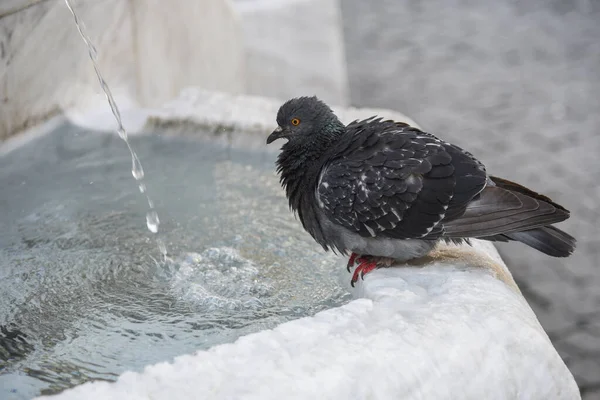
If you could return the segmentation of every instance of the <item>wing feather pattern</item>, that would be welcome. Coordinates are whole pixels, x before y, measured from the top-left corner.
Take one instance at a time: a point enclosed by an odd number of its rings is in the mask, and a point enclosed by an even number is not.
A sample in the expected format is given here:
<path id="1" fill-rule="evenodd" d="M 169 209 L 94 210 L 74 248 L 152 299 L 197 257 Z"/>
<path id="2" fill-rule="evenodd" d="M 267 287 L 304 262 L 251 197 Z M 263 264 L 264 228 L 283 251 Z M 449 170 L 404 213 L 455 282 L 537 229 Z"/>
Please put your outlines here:
<path id="1" fill-rule="evenodd" d="M 325 215 L 332 221 L 365 237 L 380 236 L 399 239 L 416 238 L 437 238 L 443 234 L 443 221 L 447 215 L 460 214 L 466 208 L 466 204 L 484 188 L 487 177 L 483 166 L 468 153 L 406 124 L 371 119 L 352 123 L 348 127 L 348 135 L 340 146 L 343 150 L 324 168 L 317 185 L 317 196 Z"/>
<path id="2" fill-rule="evenodd" d="M 453 239 L 477 237 L 493 240 L 523 240 L 523 235 L 510 235 L 515 232 L 530 230 L 526 240 L 534 244 L 554 233 L 546 229 L 535 230 L 568 218 L 569 212 L 549 199 L 517 184 L 500 178 L 488 177 L 484 165 L 471 154 L 458 147 L 405 124 L 377 119 L 368 119 L 350 124 L 334 158 L 324 167 L 317 185 L 316 196 L 323 212 L 331 221 L 365 237 L 384 237 L 400 239 Z"/>

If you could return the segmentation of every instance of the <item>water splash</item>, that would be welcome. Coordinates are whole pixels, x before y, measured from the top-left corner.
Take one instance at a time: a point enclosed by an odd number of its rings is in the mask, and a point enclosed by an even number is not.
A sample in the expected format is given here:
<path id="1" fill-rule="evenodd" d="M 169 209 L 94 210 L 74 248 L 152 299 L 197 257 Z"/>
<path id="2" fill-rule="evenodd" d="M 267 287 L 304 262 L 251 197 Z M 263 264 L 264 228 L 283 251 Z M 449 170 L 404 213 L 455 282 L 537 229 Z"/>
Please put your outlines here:
<path id="1" fill-rule="evenodd" d="M 260 275 L 259 269 L 251 260 L 244 258 L 236 249 L 229 247 L 216 247 L 207 249 L 200 254 L 196 253 L 185 253 L 176 262 L 178 267 L 171 281 L 173 291 L 184 301 L 198 310 L 209 311 L 258 310 L 267 307 L 269 303 L 276 300 L 274 295 L 276 291 L 269 278 Z"/>
<path id="2" fill-rule="evenodd" d="M 158 228 L 160 224 L 159 217 L 158 219 L 158 214 L 153 210 L 152 210 L 148 212 L 146 217 L 147 225 L 148 228 L 151 232 L 156 233 L 158 232 Z"/>
<path id="3" fill-rule="evenodd" d="M 146 215 L 147 227 L 151 232 L 157 234 L 159 229 L 160 222 L 153 202 L 147 192 L 146 186 L 143 182 L 144 172 L 141 162 L 129 141 L 127 132 L 124 127 L 119 109 L 113 97 L 109 87 L 102 75 L 97 64 L 97 50 L 86 33 L 84 23 L 80 20 L 74 9 L 70 0 L 64 0 L 73 17 L 80 35 L 88 48 L 89 56 L 91 60 L 100 85 L 105 94 L 113 115 L 117 123 L 117 132 L 120 138 L 124 140 L 131 155 L 132 161 L 132 174 L 135 180 L 139 182 L 139 191 L 145 195 L 150 209 Z M 167 249 L 165 243 L 159 238 L 157 238 L 157 244 L 160 252 L 166 261 Z"/>

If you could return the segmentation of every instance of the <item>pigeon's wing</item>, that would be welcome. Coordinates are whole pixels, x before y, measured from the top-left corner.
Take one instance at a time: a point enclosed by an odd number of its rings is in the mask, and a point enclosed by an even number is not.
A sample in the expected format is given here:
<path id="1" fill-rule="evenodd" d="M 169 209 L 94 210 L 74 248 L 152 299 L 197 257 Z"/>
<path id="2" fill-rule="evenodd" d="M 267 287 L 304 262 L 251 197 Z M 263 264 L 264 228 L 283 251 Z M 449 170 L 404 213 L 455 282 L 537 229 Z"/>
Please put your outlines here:
<path id="1" fill-rule="evenodd" d="M 462 215 L 471 199 L 485 187 L 487 176 L 484 168 L 474 157 L 460 149 L 408 125 L 391 121 L 368 120 L 353 123 L 348 126 L 348 133 L 338 149 L 337 156 L 325 166 L 318 181 L 316 194 L 319 207 L 330 220 L 365 237 L 381 236 L 401 239 L 412 238 L 436 238 L 444 234 L 442 221 Z"/>
<path id="2" fill-rule="evenodd" d="M 490 237 L 495 240 L 500 240 L 496 235 L 501 235 L 544 227 L 564 220 L 569 217 L 569 211 L 550 199 L 518 184 L 492 176 L 486 188 L 468 204 L 464 212 L 457 218 L 451 221 L 444 221 L 445 236 L 452 237 Z"/>

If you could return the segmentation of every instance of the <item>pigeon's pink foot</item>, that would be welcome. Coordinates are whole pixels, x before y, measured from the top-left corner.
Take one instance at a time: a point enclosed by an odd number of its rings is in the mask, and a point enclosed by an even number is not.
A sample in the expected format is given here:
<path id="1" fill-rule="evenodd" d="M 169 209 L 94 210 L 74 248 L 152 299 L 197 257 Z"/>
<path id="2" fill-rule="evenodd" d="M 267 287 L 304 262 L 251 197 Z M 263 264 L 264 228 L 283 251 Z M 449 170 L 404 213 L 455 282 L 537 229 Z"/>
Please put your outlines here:
<path id="1" fill-rule="evenodd" d="M 364 280 L 364 276 L 375 269 L 382 267 L 387 267 L 391 266 L 394 260 L 390 258 L 385 257 L 363 256 L 356 259 L 359 264 L 354 271 L 351 281 L 351 286 L 354 287 L 359 277 Z"/>
<path id="2" fill-rule="evenodd" d="M 352 267 L 354 266 L 356 259 L 359 255 L 355 253 L 351 253 L 347 266 L 348 273 L 349 272 L 350 272 Z"/>

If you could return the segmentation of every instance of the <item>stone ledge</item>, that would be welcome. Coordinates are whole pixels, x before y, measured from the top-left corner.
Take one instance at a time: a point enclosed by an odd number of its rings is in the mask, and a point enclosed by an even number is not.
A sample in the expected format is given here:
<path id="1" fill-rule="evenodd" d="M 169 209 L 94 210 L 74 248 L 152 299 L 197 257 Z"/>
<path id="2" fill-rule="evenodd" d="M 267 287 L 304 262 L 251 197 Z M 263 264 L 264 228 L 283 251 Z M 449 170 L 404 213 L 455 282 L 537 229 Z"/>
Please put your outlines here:
<path id="1" fill-rule="evenodd" d="M 231 135 L 231 142 L 241 142 L 246 146 L 254 148 L 265 148 L 274 152 L 278 146 L 265 146 L 266 137 L 276 126 L 275 120 L 278 109 L 286 99 L 276 99 L 247 95 L 232 95 L 225 93 L 213 92 L 198 88 L 187 88 L 174 100 L 166 104 L 160 109 L 149 110 L 147 114 L 148 118 L 145 129 L 161 129 L 169 133 L 185 132 L 189 134 L 191 127 L 198 126 L 212 131 L 216 134 L 243 131 L 245 135 Z M 353 120 L 365 118 L 375 115 L 406 122 L 416 126 L 415 121 L 396 111 L 370 108 L 354 108 L 331 104 L 332 108 L 343 122 L 349 123 Z M 312 93 L 299 93 L 298 96 L 305 95 L 312 95 Z"/>

